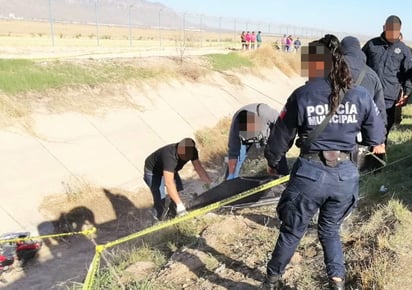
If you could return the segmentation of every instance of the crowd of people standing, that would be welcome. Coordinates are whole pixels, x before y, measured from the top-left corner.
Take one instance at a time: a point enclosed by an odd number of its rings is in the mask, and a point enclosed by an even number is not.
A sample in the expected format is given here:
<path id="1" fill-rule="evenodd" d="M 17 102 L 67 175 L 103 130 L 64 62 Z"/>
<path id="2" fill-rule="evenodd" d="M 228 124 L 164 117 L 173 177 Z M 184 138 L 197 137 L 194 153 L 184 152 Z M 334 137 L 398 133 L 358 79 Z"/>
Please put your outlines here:
<path id="1" fill-rule="evenodd" d="M 249 32 L 251 31 L 244 32 L 246 31 L 242 31 L 240 38 L 241 38 L 242 50 L 253 50 L 260 47 L 262 40 L 261 31 L 257 31 L 259 32 L 256 35 L 255 31 Z"/>
<path id="2" fill-rule="evenodd" d="M 253 50 L 260 47 L 262 43 L 262 32 L 258 31 L 257 33 L 248 31 L 242 31 L 240 36 L 241 42 L 241 46 L 242 50 Z M 299 38 L 293 39 L 292 35 L 288 35 L 288 37 L 285 33 L 281 39 L 281 45 L 280 47 L 277 41 L 273 44 L 274 48 L 281 50 L 285 52 L 295 52 L 299 50 L 302 44 Z"/>

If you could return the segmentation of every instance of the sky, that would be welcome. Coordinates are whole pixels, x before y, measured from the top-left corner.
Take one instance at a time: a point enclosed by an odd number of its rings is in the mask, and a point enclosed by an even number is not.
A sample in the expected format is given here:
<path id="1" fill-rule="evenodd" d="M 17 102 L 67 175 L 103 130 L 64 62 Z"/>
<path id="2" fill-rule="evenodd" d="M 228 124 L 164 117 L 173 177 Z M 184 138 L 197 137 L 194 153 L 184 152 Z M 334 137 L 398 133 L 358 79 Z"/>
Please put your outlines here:
<path id="1" fill-rule="evenodd" d="M 412 39 L 412 18 L 410 14 L 412 10 L 412 1 L 408 0 L 393 1 L 365 0 L 278 0 L 205 0 L 201 1 L 197 0 L 153 0 L 152 2 L 160 3 L 179 12 L 197 13 L 209 16 L 224 17 L 244 19 L 248 19 L 282 25 L 292 25 L 329 30 L 332 32 L 344 32 L 368 35 L 372 37 L 380 35 L 385 19 L 390 15 L 396 15 L 400 17 L 402 21 L 402 27 L 401 31 L 406 41 L 410 42 Z"/>

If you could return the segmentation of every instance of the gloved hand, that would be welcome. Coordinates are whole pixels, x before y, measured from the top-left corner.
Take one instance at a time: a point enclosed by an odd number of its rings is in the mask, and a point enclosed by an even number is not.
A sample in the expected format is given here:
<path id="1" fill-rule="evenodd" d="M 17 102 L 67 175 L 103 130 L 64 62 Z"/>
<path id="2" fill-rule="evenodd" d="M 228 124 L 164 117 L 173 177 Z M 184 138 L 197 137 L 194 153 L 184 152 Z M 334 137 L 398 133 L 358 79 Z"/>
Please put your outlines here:
<path id="1" fill-rule="evenodd" d="M 187 214 L 187 213 L 186 209 L 183 203 L 180 203 L 176 205 L 176 216 L 179 217 Z"/>
<path id="2" fill-rule="evenodd" d="M 227 178 L 225 179 L 227 180 L 231 180 L 235 178 L 235 174 L 233 172 L 232 174 L 228 174 Z"/>

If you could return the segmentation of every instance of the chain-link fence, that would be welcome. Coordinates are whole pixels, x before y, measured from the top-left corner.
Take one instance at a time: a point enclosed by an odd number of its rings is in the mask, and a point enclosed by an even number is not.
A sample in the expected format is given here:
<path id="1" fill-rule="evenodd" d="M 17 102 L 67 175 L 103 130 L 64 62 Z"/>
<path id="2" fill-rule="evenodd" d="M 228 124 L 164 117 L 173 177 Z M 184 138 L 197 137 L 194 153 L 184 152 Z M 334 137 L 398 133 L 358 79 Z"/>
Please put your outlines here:
<path id="1" fill-rule="evenodd" d="M 46 46 L 63 46 L 67 45 L 80 46 L 102 46 L 160 48 L 181 46 L 190 47 L 224 47 L 237 48 L 241 47 L 240 37 L 241 31 L 262 31 L 262 43 L 271 43 L 280 42 L 283 35 L 301 39 L 303 45 L 309 40 L 319 38 L 328 33 L 332 33 L 341 38 L 349 33 L 290 25 L 283 25 L 252 19 L 217 17 L 199 14 L 177 12 L 158 4 L 149 4 L 141 2 L 120 1 L 116 2 L 94 0 L 83 2 L 73 1 L 69 4 L 63 1 L 49 0 L 38 0 L 40 4 L 26 9 L 23 2 L 17 5 L 16 12 L 8 11 L 8 15 L 0 15 L 3 21 L 17 23 L 22 25 L 0 25 L 0 33 L 12 37 L 18 37 L 24 34 L 40 39 L 37 43 Z M 370 36 L 352 34 L 362 41 L 366 40 Z"/>

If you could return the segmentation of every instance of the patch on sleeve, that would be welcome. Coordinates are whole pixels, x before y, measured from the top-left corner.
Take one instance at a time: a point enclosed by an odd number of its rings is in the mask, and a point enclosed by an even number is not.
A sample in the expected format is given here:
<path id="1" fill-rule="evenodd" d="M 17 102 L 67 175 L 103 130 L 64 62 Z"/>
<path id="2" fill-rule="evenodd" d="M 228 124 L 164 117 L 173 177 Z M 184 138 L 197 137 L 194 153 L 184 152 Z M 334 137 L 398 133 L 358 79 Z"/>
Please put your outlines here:
<path id="1" fill-rule="evenodd" d="M 284 107 L 281 112 L 279 116 L 280 119 L 283 120 L 285 118 L 287 111 L 286 107 Z"/>

